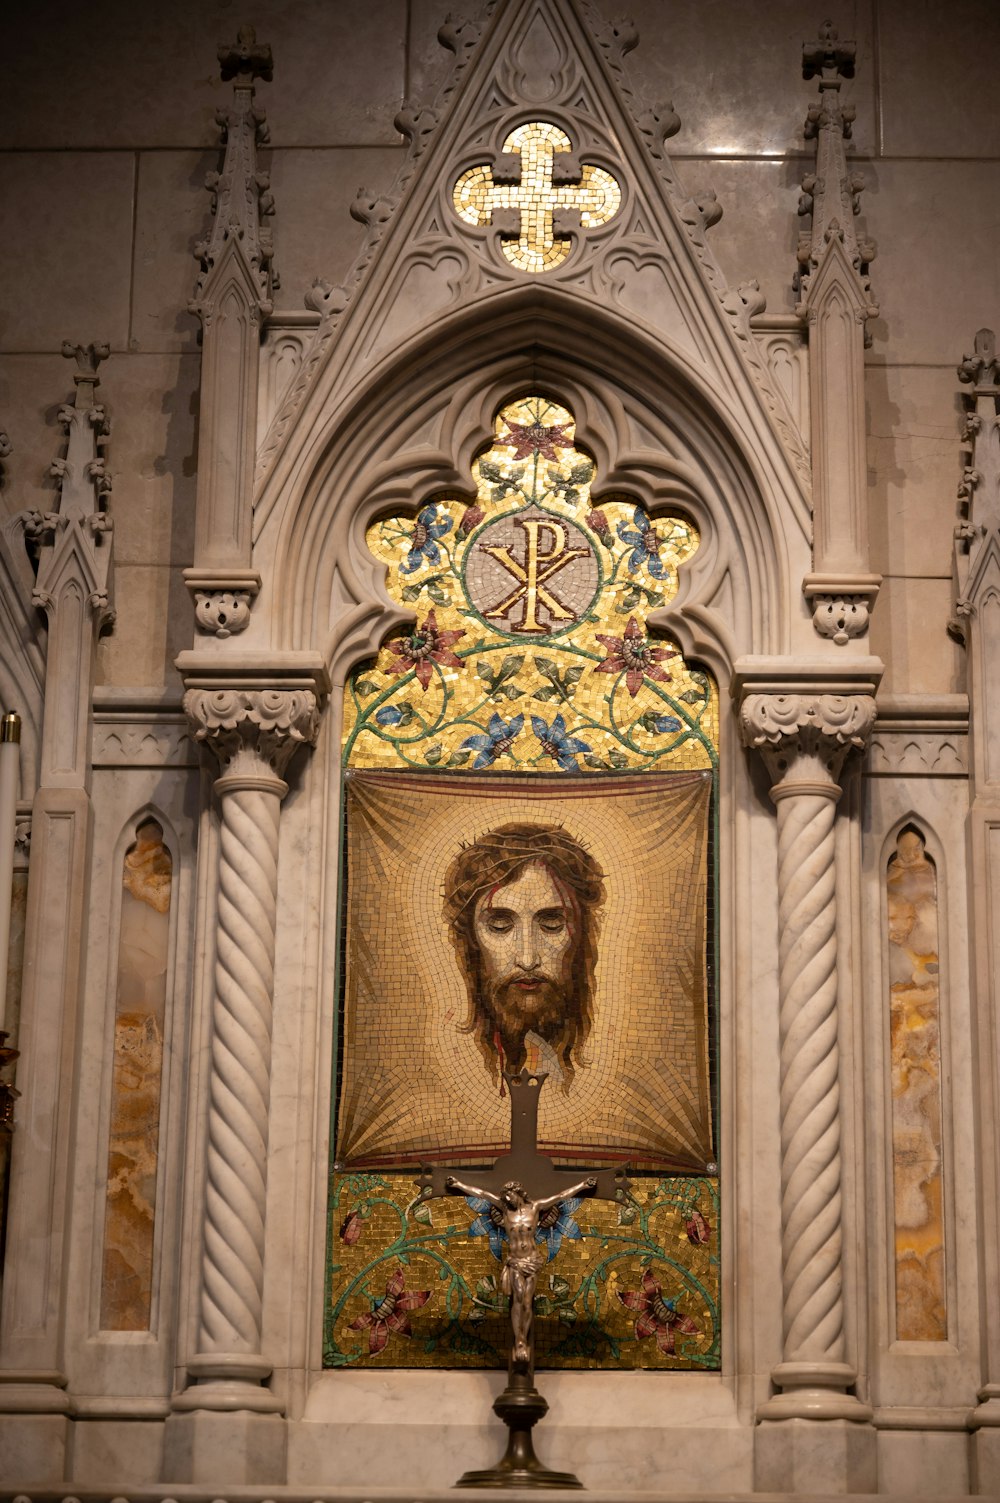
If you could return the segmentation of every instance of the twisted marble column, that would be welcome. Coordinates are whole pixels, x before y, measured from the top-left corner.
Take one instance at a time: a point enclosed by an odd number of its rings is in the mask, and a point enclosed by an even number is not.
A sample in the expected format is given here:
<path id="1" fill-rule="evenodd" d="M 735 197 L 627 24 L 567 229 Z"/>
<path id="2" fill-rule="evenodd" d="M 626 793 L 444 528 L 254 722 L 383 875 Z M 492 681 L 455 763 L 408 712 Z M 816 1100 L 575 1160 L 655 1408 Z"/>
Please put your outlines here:
<path id="1" fill-rule="evenodd" d="M 297 690 L 189 690 L 184 703 L 196 739 L 211 746 L 223 768 L 216 785 L 222 813 L 218 875 L 218 922 L 215 963 L 198 1354 L 187 1366 L 199 1383 L 175 1401 L 175 1408 L 230 1407 L 267 1409 L 274 1406 L 270 1394 L 258 1386 L 271 1370 L 261 1354 L 263 1272 L 279 811 L 287 786 L 281 776 L 297 746 L 315 740 L 319 717 L 315 693 Z"/>
<path id="2" fill-rule="evenodd" d="M 876 714 L 871 696 L 759 694 L 746 697 L 740 709 L 744 743 L 761 751 L 773 780 L 771 796 L 777 807 L 778 857 L 783 1343 L 783 1361 L 771 1374 L 777 1388 L 787 1390 L 761 1407 L 766 1417 L 867 1418 L 858 1401 L 845 1393 L 857 1375 L 845 1359 L 842 1251 L 841 1152 L 837 994 L 836 888 L 834 824 L 841 766 L 851 747 L 863 748 Z"/>

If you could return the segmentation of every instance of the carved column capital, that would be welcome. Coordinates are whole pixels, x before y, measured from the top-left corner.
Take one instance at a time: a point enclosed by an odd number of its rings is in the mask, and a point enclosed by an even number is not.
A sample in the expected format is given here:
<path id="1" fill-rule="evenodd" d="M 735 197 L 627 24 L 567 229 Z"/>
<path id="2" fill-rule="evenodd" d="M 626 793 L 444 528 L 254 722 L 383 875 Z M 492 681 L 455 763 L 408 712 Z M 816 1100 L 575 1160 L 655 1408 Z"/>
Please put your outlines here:
<path id="1" fill-rule="evenodd" d="M 761 752 L 773 780 L 772 797 L 776 800 L 790 793 L 808 791 L 838 797 L 841 767 L 850 749 L 865 749 L 877 715 L 872 695 L 841 695 L 816 692 L 812 693 L 763 693 L 747 695 L 740 707 L 740 727 L 744 744 Z"/>
<path id="2" fill-rule="evenodd" d="M 195 740 L 210 747 L 221 762 L 223 784 L 230 787 L 234 779 L 243 782 L 248 778 L 280 781 L 291 758 L 300 745 L 314 743 L 319 729 L 319 705 L 316 693 L 306 689 L 220 688 L 187 690 L 183 705 Z"/>

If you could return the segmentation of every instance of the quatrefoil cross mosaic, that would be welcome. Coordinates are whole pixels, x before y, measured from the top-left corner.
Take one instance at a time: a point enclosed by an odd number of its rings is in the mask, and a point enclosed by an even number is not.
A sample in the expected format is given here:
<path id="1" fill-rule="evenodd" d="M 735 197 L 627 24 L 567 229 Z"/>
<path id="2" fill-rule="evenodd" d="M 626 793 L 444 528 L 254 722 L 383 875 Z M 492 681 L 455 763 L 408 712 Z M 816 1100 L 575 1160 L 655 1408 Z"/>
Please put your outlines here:
<path id="1" fill-rule="evenodd" d="M 456 211 L 464 221 L 475 226 L 491 225 L 500 231 L 502 253 L 514 267 L 533 274 L 552 270 L 566 259 L 572 246 L 567 232 L 577 224 L 569 218 L 575 210 L 581 230 L 593 229 L 608 222 L 621 207 L 621 186 L 609 171 L 592 164 L 578 165 L 569 137 L 553 123 L 537 121 L 518 126 L 503 142 L 501 157 L 493 164 L 476 165 L 458 177 L 453 196 Z"/>

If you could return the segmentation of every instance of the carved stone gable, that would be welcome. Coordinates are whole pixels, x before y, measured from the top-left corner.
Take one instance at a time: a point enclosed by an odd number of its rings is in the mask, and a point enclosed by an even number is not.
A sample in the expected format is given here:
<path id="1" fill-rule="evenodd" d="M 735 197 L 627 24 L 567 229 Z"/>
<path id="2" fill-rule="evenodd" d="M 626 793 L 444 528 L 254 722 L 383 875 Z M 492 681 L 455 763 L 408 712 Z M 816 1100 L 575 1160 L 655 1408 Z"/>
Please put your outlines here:
<path id="1" fill-rule="evenodd" d="M 569 298 L 565 317 L 590 320 L 593 308 L 619 322 L 625 337 L 647 340 L 722 399 L 734 423 L 758 447 L 770 446 L 797 525 L 808 535 L 808 458 L 785 401 L 750 329 L 750 317 L 765 307 L 756 282 L 729 288 L 705 238 L 722 213 L 712 191 L 687 192 L 678 182 L 664 147 L 681 123 L 669 104 L 635 98 L 621 59 L 638 38 L 629 27 L 607 24 L 577 0 L 514 0 L 490 12 L 480 36 L 467 23 L 446 22 L 439 39 L 457 55 L 453 74 L 434 104 L 406 104 L 395 122 L 410 141 L 409 154 L 392 194 L 377 196 L 361 190 L 351 212 L 368 227 L 366 244 L 346 285 L 335 287 L 319 278 L 305 302 L 321 316 L 314 338 L 270 423 L 258 454 L 256 537 L 286 490 L 299 427 L 306 430 L 353 392 L 358 394 L 429 338 L 441 339 L 460 314 L 466 338 L 496 301 L 534 287 L 540 297 Z"/>

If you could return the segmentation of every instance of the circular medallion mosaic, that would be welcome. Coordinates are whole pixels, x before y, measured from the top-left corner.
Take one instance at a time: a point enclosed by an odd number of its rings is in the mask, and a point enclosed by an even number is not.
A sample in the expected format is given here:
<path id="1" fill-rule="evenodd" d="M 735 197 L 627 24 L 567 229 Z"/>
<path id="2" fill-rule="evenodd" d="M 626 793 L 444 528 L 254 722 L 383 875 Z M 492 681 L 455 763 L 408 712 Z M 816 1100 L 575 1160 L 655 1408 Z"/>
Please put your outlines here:
<path id="1" fill-rule="evenodd" d="M 567 519 L 536 508 L 530 508 L 502 516 L 482 529 L 467 554 L 464 576 L 465 591 L 474 610 L 499 631 L 517 636 L 550 636 L 569 629 L 591 610 L 600 582 L 600 568 L 595 548 L 584 531 Z"/>

